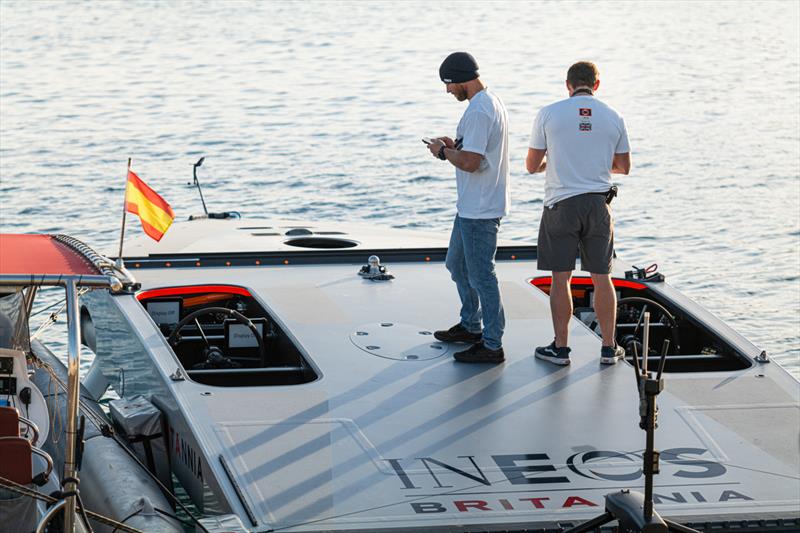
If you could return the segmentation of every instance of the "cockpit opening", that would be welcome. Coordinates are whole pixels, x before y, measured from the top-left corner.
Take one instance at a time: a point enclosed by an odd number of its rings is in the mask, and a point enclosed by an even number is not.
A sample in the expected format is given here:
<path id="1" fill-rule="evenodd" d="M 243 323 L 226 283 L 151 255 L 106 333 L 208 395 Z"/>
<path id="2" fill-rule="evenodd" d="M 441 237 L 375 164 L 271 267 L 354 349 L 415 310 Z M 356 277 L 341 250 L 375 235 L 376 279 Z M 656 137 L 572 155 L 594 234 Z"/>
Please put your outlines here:
<path id="1" fill-rule="evenodd" d="M 650 328 L 648 358 L 650 368 L 655 368 L 662 353 L 667 352 L 664 372 L 705 372 L 742 370 L 752 366 L 750 360 L 725 342 L 722 336 L 712 331 L 699 320 L 679 308 L 642 283 L 625 279 L 612 279 L 617 293 L 617 316 L 616 343 L 626 349 L 626 360 L 632 363 L 634 351 L 641 357 L 643 353 L 644 312 L 650 312 Z M 572 277 L 573 314 L 599 336 L 600 330 L 593 307 L 594 288 L 590 277 Z M 552 281 L 549 276 L 531 279 L 532 284 L 548 294 Z"/>
<path id="2" fill-rule="evenodd" d="M 228 387 L 302 384 L 317 380 L 318 374 L 269 314 L 245 288 L 231 285 L 204 285 L 163 288 L 143 291 L 137 297 L 174 351 L 189 378 L 203 384 Z"/>

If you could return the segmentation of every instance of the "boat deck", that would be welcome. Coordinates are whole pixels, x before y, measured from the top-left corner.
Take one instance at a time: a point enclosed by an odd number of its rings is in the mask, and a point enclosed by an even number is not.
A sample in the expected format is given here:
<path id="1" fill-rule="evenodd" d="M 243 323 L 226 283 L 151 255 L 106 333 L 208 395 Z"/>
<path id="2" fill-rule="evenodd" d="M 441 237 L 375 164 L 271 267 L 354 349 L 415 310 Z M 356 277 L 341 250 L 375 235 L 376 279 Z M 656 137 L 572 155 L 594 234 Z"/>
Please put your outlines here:
<path id="1" fill-rule="evenodd" d="M 547 295 L 527 282 L 538 273 L 532 261 L 499 261 L 497 267 L 506 315 L 505 365 L 457 364 L 450 355 L 462 346 L 436 343 L 428 333 L 457 323 L 459 303 L 456 291 L 441 261 L 389 264 L 396 280 L 378 283 L 357 277 L 358 264 L 142 269 L 135 272 L 144 289 L 183 285 L 231 283 L 248 288 L 318 370 L 320 379 L 303 385 L 260 387 L 214 387 L 188 381 L 174 383 L 174 394 L 198 436 L 205 457 L 237 514 L 248 516 L 255 531 L 373 531 L 379 528 L 426 531 L 483 530 L 537 527 L 587 519 L 603 512 L 603 494 L 622 488 L 642 490 L 641 459 L 645 435 L 638 427 L 638 400 L 632 367 L 625 362 L 608 368 L 599 364 L 600 339 L 576 318 L 571 325 L 572 366 L 562 368 L 533 358 L 533 347 L 551 342 L 552 330 Z M 731 372 L 669 374 L 659 401 L 660 412 L 656 446 L 661 452 L 661 472 L 656 478 L 657 508 L 667 517 L 688 521 L 714 516 L 729 520 L 767 513 L 797 514 L 800 491 L 800 412 L 797 383 L 773 363 Z M 165 345 L 142 332 L 165 376 L 174 369 L 174 358 Z M 147 328 L 148 316 L 132 297 L 122 306 L 140 330 Z"/>

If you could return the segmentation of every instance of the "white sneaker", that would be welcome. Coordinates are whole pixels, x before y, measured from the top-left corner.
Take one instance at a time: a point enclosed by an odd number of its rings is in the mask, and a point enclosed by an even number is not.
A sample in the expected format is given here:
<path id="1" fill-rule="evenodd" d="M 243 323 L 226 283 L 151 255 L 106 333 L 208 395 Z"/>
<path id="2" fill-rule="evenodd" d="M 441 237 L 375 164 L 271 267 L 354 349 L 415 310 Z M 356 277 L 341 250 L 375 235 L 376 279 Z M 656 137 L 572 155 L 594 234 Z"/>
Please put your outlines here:
<path id="1" fill-rule="evenodd" d="M 601 356 L 600 360 L 601 364 L 605 364 L 610 365 L 616 364 L 618 360 L 623 358 L 625 355 L 625 350 L 619 345 L 615 344 L 615 346 L 611 347 L 603 346 L 601 349 Z"/>

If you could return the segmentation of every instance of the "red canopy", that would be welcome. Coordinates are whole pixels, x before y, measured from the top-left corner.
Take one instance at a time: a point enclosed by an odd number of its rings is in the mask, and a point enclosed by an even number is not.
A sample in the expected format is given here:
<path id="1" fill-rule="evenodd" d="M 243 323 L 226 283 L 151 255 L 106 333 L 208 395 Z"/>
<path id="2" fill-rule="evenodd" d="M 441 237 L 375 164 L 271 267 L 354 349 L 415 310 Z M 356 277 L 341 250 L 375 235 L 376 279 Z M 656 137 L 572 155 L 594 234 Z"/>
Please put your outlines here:
<path id="1" fill-rule="evenodd" d="M 0 275 L 62 275 L 66 276 L 81 275 L 100 275 L 98 269 L 82 255 L 68 246 L 58 241 L 49 235 L 15 234 L 0 234 Z"/>

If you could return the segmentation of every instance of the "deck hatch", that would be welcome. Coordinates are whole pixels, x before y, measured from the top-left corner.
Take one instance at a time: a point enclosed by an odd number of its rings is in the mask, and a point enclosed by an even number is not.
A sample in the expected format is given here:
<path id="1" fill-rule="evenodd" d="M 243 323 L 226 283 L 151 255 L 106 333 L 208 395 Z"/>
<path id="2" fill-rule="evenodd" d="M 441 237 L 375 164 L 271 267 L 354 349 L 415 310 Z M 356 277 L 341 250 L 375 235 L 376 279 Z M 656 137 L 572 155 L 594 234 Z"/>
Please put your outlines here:
<path id="1" fill-rule="evenodd" d="M 788 467 L 787 472 L 800 472 L 800 446 L 798 439 L 800 435 L 800 404 L 769 404 L 767 405 L 740 405 L 681 407 L 676 410 L 693 431 L 714 454 L 718 459 L 726 461 L 733 460 L 726 455 L 726 439 L 721 436 L 720 426 L 736 435 L 740 439 L 775 458 Z"/>
<path id="2" fill-rule="evenodd" d="M 421 326 L 390 322 L 383 322 L 362 325 L 358 327 L 351 333 L 350 338 L 354 345 L 367 353 L 384 358 L 405 361 L 420 361 L 433 359 L 444 356 L 452 351 L 453 344 L 439 342 L 434 338 L 431 331 Z"/>
<path id="3" fill-rule="evenodd" d="M 383 460 L 375 447 L 360 430 L 353 420 L 324 418 L 308 420 L 274 420 L 257 423 L 241 422 L 220 423 L 216 427 L 216 432 L 224 444 L 226 457 L 233 477 L 246 495 L 259 522 L 267 522 L 273 527 L 284 526 L 310 518 L 330 514 L 336 506 L 337 493 L 349 483 L 360 484 L 376 475 L 382 478 L 391 478 L 394 474 L 389 464 Z"/>
<path id="4" fill-rule="evenodd" d="M 340 238 L 322 237 L 299 237 L 286 240 L 284 244 L 295 247 L 318 249 L 332 249 L 351 248 L 355 247 L 359 244 L 352 240 Z"/>

